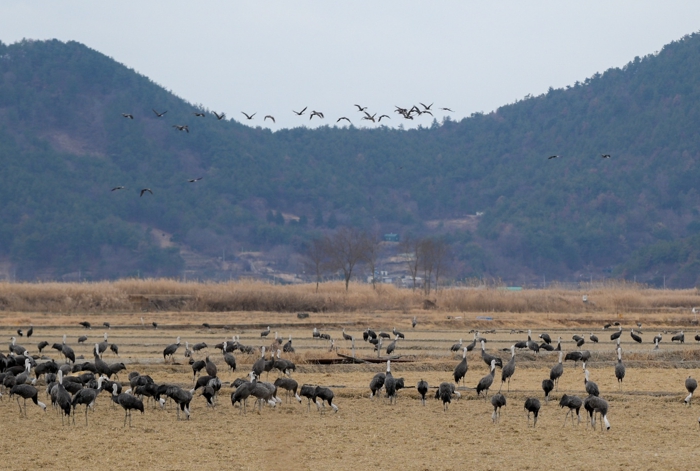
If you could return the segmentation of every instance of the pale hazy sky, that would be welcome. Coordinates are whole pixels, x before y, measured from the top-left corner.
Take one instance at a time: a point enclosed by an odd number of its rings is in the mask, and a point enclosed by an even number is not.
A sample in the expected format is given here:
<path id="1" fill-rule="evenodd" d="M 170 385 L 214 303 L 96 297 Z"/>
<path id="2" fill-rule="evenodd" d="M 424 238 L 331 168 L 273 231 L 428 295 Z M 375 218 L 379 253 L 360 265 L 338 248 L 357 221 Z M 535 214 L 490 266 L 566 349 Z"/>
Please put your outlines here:
<path id="1" fill-rule="evenodd" d="M 323 124 L 334 125 L 338 116 L 348 116 L 355 125 L 367 126 L 352 104 L 358 103 L 375 112 L 391 115 L 390 125 L 409 124 L 393 112 L 394 105 L 409 107 L 420 102 L 453 108 L 455 120 L 479 111 L 487 112 L 527 95 L 544 93 L 551 85 L 556 89 L 661 49 L 665 44 L 700 29 L 700 2 L 687 0 L 579 1 L 546 0 L 512 1 L 250 1 L 64 1 L 1 0 L 0 7 L 0 40 L 9 44 L 23 38 L 77 40 L 138 71 L 191 102 L 222 112 L 237 120 L 245 120 L 240 111 L 258 112 L 251 124 L 278 128 L 310 124 L 307 118 L 298 118 L 290 110 L 308 107 L 325 113 Z M 276 116 L 277 126 L 261 120 L 266 113 Z M 431 121 L 427 116 L 416 120 L 428 126 Z"/>

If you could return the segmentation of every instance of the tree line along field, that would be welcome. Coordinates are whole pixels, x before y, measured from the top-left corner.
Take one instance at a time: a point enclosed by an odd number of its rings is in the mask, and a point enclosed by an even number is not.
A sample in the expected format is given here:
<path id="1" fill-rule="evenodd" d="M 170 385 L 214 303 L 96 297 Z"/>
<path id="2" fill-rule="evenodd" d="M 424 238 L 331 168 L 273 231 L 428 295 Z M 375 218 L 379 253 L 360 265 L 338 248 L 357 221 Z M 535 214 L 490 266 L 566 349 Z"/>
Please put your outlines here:
<path id="1" fill-rule="evenodd" d="M 532 469 L 547 465 L 563 469 L 587 467 L 622 469 L 691 469 L 699 458 L 695 439 L 700 410 L 683 405 L 685 377 L 698 375 L 700 352 L 694 338 L 692 315 L 669 312 L 616 313 L 599 310 L 579 313 L 553 312 L 495 312 L 487 316 L 477 312 L 411 309 L 404 311 L 363 311 L 312 313 L 304 320 L 288 313 L 252 311 L 234 312 L 200 312 L 170 311 L 0 312 L 0 338 L 8 339 L 31 321 L 35 327 L 32 339 L 20 338 L 21 343 L 35 354 L 38 341 L 60 342 L 64 333 L 77 354 L 89 359 L 92 345 L 108 331 L 109 341 L 119 345 L 120 358 L 108 352 L 103 358 L 109 363 L 123 361 L 128 370 L 119 377 L 123 382 L 130 371 L 151 375 L 157 383 L 171 382 L 190 388 L 193 374 L 183 355 L 185 342 L 206 342 L 210 347 L 196 355 L 198 359 L 207 354 L 217 363 L 223 385 L 214 411 L 195 393 L 190 421 L 176 421 L 174 406 L 161 410 L 148 405 L 143 416 L 135 412 L 132 427 L 123 427 L 123 409 L 113 406 L 107 392 L 101 393 L 86 428 L 81 405 L 74 425 L 61 426 L 61 419 L 50 406 L 46 414 L 34 405 L 28 406 L 28 418 L 20 418 L 17 402 L 4 395 L 0 411 L 7 429 L 12 431 L 14 447 L 3 447 L 0 458 L 14 469 L 69 468 L 83 467 L 98 454 L 101 468 L 114 469 L 134 465 L 150 469 L 190 469 L 195 466 L 253 469 L 283 465 L 290 469 L 351 469 L 392 466 L 407 469 L 462 469 L 466 466 L 482 469 Z M 564 411 L 556 404 L 563 393 L 585 396 L 581 366 L 567 361 L 560 385 L 546 405 L 540 385 L 558 359 L 556 352 L 517 352 L 515 370 L 500 424 L 491 423 L 491 403 L 475 396 L 474 386 L 488 371 L 476 348 L 467 355 L 469 367 L 462 395 L 444 413 L 441 402 L 431 399 L 422 407 L 414 385 L 422 378 L 434 387 L 443 381 L 452 381 L 452 370 L 461 358 L 449 349 L 460 338 L 469 343 L 473 329 L 482 330 L 488 352 L 507 360 L 511 354 L 501 350 L 526 337 L 528 328 L 533 328 L 533 338 L 546 331 L 555 339 L 561 335 L 563 351 L 577 349 L 571 337 L 575 333 L 585 337 L 592 356 L 587 367 L 609 405 L 610 431 L 592 431 L 584 425 L 563 427 Z M 294 401 L 243 415 L 230 404 L 231 381 L 247 374 L 258 355 L 236 353 L 237 372 L 228 373 L 220 352 L 212 346 L 237 334 L 244 345 L 268 347 L 275 332 L 286 341 L 291 334 L 296 353 L 283 356 L 298 364 L 292 377 L 299 382 L 332 387 L 340 412 L 322 414 Z M 339 353 L 351 354 L 351 343 L 342 339 L 342 328 L 356 337 L 356 355 L 363 358 L 376 355 L 360 336 L 367 326 L 388 332 L 394 327 L 406 334 L 394 353 L 413 362 L 391 364 L 394 377 L 403 377 L 408 388 L 399 392 L 397 405 L 389 405 L 382 399 L 370 400 L 368 384 L 375 373 L 385 370 L 385 364 L 315 364 L 316 360 L 337 357 L 328 342 L 311 338 L 313 326 L 332 336 Z M 627 373 L 620 391 L 614 375 L 614 345 L 603 325 L 613 319 L 623 324 L 622 347 Z M 528 428 L 523 403 L 527 397 L 538 397 L 543 403 L 537 428 Z M 180 335 L 182 344 L 173 361 L 164 362 L 161 351 Z M 638 345 L 630 337 L 628 328 L 641 321 L 644 343 Z M 671 332 L 685 328 L 686 344 L 670 343 Z M 652 336 L 667 330 L 658 352 L 653 350 Z M 597 345 L 587 340 L 591 331 L 601 339 Z M 259 336 L 268 324 L 272 332 L 266 339 Z M 94 327 L 88 330 L 77 324 L 87 319 Z M 499 368 L 490 395 L 499 388 Z M 89 336 L 84 345 L 76 343 L 80 334 Z M 46 355 L 59 360 L 56 352 L 48 348 Z M 40 385 L 39 400 L 49 403 Z M 415 330 L 410 325 L 413 315 L 419 320 Z M 100 326 L 106 320 L 113 326 L 109 331 Z M 214 327 L 210 329 L 200 326 L 205 321 Z"/>

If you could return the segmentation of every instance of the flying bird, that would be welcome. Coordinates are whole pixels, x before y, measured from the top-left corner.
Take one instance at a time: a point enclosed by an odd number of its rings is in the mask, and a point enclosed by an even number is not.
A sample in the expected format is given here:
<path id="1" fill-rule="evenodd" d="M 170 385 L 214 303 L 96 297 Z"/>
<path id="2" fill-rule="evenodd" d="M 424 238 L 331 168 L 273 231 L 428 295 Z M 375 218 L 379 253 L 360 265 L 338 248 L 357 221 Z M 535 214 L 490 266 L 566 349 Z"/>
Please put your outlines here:
<path id="1" fill-rule="evenodd" d="M 340 118 L 335 122 L 340 122 L 341 120 L 345 120 L 352 124 L 350 120 L 346 117 L 342 117 Z"/>
<path id="2" fill-rule="evenodd" d="M 276 124 L 276 122 L 274 117 L 270 115 L 266 115 L 264 118 L 264 120 L 267 120 L 268 118 L 272 120 L 274 124 L 275 122 Z"/>
<path id="3" fill-rule="evenodd" d="M 142 197 L 144 193 L 149 192 L 152 196 L 153 194 L 152 190 L 148 188 L 145 188 L 140 191 L 140 197 Z"/>
<path id="4" fill-rule="evenodd" d="M 368 120 L 369 120 L 373 122 L 377 122 L 375 120 L 376 112 L 374 115 L 370 115 L 369 113 L 365 111 L 365 116 L 361 119 Z"/>
<path id="5" fill-rule="evenodd" d="M 253 118 L 256 114 L 256 113 L 251 114 L 253 115 L 248 115 L 248 114 L 244 112 L 240 112 L 245 115 L 248 120 L 252 120 Z"/>
<path id="6" fill-rule="evenodd" d="M 551 159 L 559 158 L 561 156 L 557 155 L 551 155 L 553 156 L 549 156 L 548 159 L 548 160 Z"/>
<path id="7" fill-rule="evenodd" d="M 158 112 L 154 109 L 151 110 L 156 114 L 156 116 L 159 118 L 166 114 L 167 112 L 167 110 L 161 113 Z"/>
<path id="8" fill-rule="evenodd" d="M 439 109 L 441 110 L 451 112 L 455 112 L 449 108 L 445 107 Z"/>
<path id="9" fill-rule="evenodd" d="M 133 120 L 134 118 L 132 114 L 122 113 L 122 115 L 123 117 L 128 118 Z"/>
<path id="10" fill-rule="evenodd" d="M 111 189 L 112 193 L 114 191 L 125 189 L 125 187 L 123 186 L 118 186 Z"/>
<path id="11" fill-rule="evenodd" d="M 359 112 L 363 112 L 369 107 L 361 107 L 361 106 L 357 104 L 353 105 L 357 107 Z"/>
<path id="12" fill-rule="evenodd" d="M 322 119 L 324 118 L 324 116 L 322 112 L 312 111 L 311 115 L 310 116 L 310 120 L 315 116 L 317 116 Z"/>
<path id="13" fill-rule="evenodd" d="M 197 177 L 199 178 L 190 179 L 186 180 L 190 183 L 192 183 L 202 180 L 203 177 Z"/>
<path id="14" fill-rule="evenodd" d="M 303 107 L 305 108 L 298 112 L 294 110 L 292 110 L 292 111 L 299 116 L 302 116 L 306 110 L 307 108 L 308 107 Z"/>
<path id="15" fill-rule="evenodd" d="M 205 117 L 205 113 L 199 112 L 193 112 L 193 116 L 194 115 L 197 117 Z"/>
<path id="16" fill-rule="evenodd" d="M 429 111 L 433 105 L 433 103 L 431 103 L 431 104 L 427 106 L 424 104 L 420 102 L 418 103 L 424 107 L 426 111 Z"/>
<path id="17" fill-rule="evenodd" d="M 601 154 L 601 158 L 605 159 L 609 159 L 611 156 L 610 154 Z"/>
<path id="18" fill-rule="evenodd" d="M 225 118 L 225 113 L 218 114 L 217 112 L 213 111 L 213 114 L 216 116 L 217 120 L 221 120 Z"/>
<path id="19" fill-rule="evenodd" d="M 389 119 L 392 119 L 387 115 L 382 115 L 378 118 L 378 122 L 381 122 L 381 119 L 385 117 Z"/>
<path id="20" fill-rule="evenodd" d="M 188 134 L 189 132 L 189 130 L 188 125 L 173 125 L 172 127 L 176 128 L 179 131 L 186 131 Z"/>

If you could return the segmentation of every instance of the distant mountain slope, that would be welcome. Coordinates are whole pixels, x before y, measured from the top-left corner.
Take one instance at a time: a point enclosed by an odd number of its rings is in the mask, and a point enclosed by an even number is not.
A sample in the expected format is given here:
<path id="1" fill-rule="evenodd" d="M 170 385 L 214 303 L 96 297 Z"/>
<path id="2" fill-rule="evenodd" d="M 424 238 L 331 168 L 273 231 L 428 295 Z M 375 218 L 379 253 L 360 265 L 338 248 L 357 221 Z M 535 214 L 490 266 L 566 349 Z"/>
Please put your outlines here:
<path id="1" fill-rule="evenodd" d="M 633 253 L 661 242 L 685 240 L 696 232 L 700 199 L 696 186 L 700 159 L 700 35 L 692 35 L 666 46 L 659 54 L 634 60 L 621 69 L 611 69 L 565 89 L 526 99 L 461 121 L 434 122 L 430 128 L 405 130 L 328 127 L 272 132 L 228 120 L 216 120 L 208 111 L 192 105 L 130 69 L 76 42 L 25 42 L 0 46 L 0 163 L 5 183 L 0 185 L 0 260 L 10 260 L 19 278 L 58 277 L 79 271 L 95 278 L 140 274 L 177 276 L 189 268 L 179 249 L 186 246 L 189 260 L 193 252 L 213 262 L 198 262 L 198 276 L 227 276 L 212 268 L 221 254 L 237 268 L 247 264 L 233 255 L 242 249 L 267 250 L 282 245 L 297 251 L 310 236 L 335 225 L 352 225 L 383 232 L 447 235 L 455 254 L 452 275 L 456 277 L 494 275 L 520 284 L 545 275 L 549 279 L 573 280 L 585 273 L 599 277 L 628 261 Z M 683 263 L 638 264 L 616 271 L 639 280 L 656 280 L 654 273 L 664 270 L 669 282 L 685 286 L 698 283 L 691 270 L 673 278 Z M 483 211 L 475 231 L 439 223 Z M 151 187 L 153 195 L 138 196 L 138 189 Z M 172 125 L 189 125 L 189 132 L 177 131 Z M 193 111 L 207 111 L 207 118 L 194 117 Z M 159 119 L 152 110 L 168 112 Z M 126 186 L 125 190 L 109 191 L 112 187 Z M 186 179 L 205 177 L 189 184 Z"/>

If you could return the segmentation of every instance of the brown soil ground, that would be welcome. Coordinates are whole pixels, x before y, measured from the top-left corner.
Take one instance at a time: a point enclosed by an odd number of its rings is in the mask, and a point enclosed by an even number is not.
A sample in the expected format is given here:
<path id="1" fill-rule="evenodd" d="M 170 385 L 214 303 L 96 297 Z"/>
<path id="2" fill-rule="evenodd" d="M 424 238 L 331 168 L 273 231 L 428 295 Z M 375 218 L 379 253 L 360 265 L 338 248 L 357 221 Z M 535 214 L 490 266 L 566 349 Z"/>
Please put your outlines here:
<path id="1" fill-rule="evenodd" d="M 46 414 L 33 404 L 28 407 L 28 418 L 20 417 L 17 402 L 4 395 L 0 405 L 6 440 L 0 452 L 0 468 L 20 470 L 50 469 L 83 469 L 97 466 L 101 469 L 278 469 L 517 469 L 695 469 L 700 458 L 698 408 L 683 406 L 685 377 L 698 377 L 700 351 L 691 322 L 673 313 L 635 314 L 488 314 L 494 320 L 477 320 L 477 313 L 413 312 L 340 313 L 314 314 L 302 320 L 289 313 L 196 313 L 174 312 L 144 313 L 0 313 L 0 336 L 3 352 L 16 328 L 34 324 L 34 337 L 17 340 L 35 354 L 38 341 L 60 342 L 63 333 L 77 354 L 90 359 L 91 346 L 103 338 L 102 322 L 110 321 L 109 341 L 119 345 L 120 358 L 106 352 L 106 362 L 124 361 L 128 370 L 150 375 L 157 381 L 192 385 L 192 372 L 183 355 L 185 342 L 206 342 L 211 346 L 196 357 L 210 356 L 217 362 L 224 383 L 216 409 L 211 410 L 197 392 L 191 408 L 191 421 L 177 421 L 174 407 L 159 410 L 147 405 L 145 414 L 134 413 L 132 427 L 123 426 L 124 412 L 112 405 L 107 392 L 102 392 L 86 428 L 82 405 L 77 412 L 76 425 L 61 425 L 61 418 L 50 406 Z M 563 427 L 565 412 L 557 406 L 562 393 L 584 395 L 582 366 L 566 363 L 563 377 L 549 404 L 545 404 L 540 384 L 557 360 L 557 352 L 535 354 L 519 351 L 516 355 L 516 371 L 506 395 L 508 402 L 498 426 L 491 422 L 491 403 L 477 398 L 473 387 L 488 372 L 477 348 L 468 354 L 469 369 L 461 399 L 453 401 L 445 413 L 441 403 L 431 398 L 423 407 L 414 386 L 423 378 L 433 387 L 444 381 L 452 381 L 452 371 L 460 358 L 448 348 L 461 338 L 470 343 L 473 329 L 486 330 L 487 350 L 507 360 L 511 354 L 502 350 L 527 336 L 526 328 L 533 328 L 533 338 L 546 331 L 555 339 L 561 335 L 565 352 L 577 349 L 570 337 L 576 332 L 587 339 L 583 348 L 593 352 L 588 368 L 610 406 L 611 431 L 593 431 L 583 423 Z M 238 370 L 230 374 L 214 344 L 237 334 L 244 345 L 269 346 L 276 330 L 285 341 L 291 334 L 297 354 L 285 355 L 298 364 L 293 377 L 300 383 L 327 385 L 334 390 L 339 413 L 319 413 L 313 405 L 308 413 L 306 401 L 263 408 L 262 413 L 252 412 L 252 400 L 246 416 L 230 405 L 230 381 L 245 374 L 258 356 L 236 353 Z M 337 357 L 326 341 L 312 340 L 311 331 L 314 326 L 332 335 L 339 352 L 351 354 L 350 342 L 342 340 L 341 327 L 357 337 L 356 356 L 377 356 L 361 338 L 361 331 L 368 325 L 388 332 L 395 326 L 407 335 L 395 352 L 411 362 L 391 364 L 394 377 L 404 377 L 408 388 L 400 392 L 397 405 L 389 405 L 381 399 L 370 400 L 368 384 L 374 373 L 385 370 L 385 364 L 314 364 L 313 359 Z M 623 324 L 622 345 L 627 374 L 620 391 L 614 376 L 614 345 L 602 324 L 616 320 Z M 523 404 L 526 397 L 538 397 L 543 403 L 537 428 L 528 428 Z M 163 362 L 162 349 L 181 335 L 182 344 L 173 364 Z M 628 328 L 642 321 L 644 344 L 633 343 Z M 671 344 L 671 333 L 686 327 L 686 344 Z M 666 329 L 660 350 L 654 352 L 651 337 Z M 263 340 L 259 332 L 269 324 L 273 332 Z M 84 319 L 94 324 L 89 331 L 76 324 Z M 600 337 L 598 345 L 587 340 L 591 331 Z M 416 330 L 409 327 L 413 314 L 419 316 Z M 83 333 L 90 338 L 83 346 L 76 341 Z M 48 349 L 43 353 L 60 361 L 54 350 Z M 40 385 L 39 400 L 50 403 Z M 500 369 L 496 371 L 495 385 L 500 385 Z M 201 328 L 202 321 L 219 327 Z M 149 326 L 153 320 L 160 324 L 157 330 Z"/>

